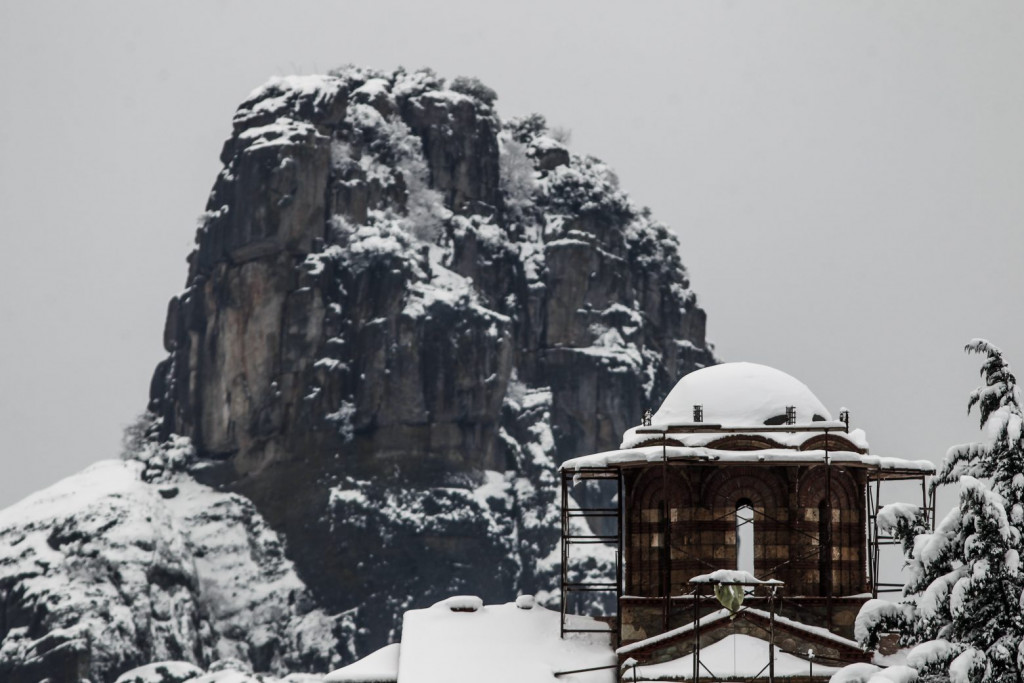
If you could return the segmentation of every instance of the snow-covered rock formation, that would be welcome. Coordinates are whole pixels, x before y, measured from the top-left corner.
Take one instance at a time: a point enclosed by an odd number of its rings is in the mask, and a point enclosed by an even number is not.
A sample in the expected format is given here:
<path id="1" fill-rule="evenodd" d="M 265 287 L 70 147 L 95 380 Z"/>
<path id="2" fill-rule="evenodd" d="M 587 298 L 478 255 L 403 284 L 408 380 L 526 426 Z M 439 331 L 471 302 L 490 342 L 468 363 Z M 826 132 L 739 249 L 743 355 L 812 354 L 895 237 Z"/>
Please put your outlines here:
<path id="1" fill-rule="evenodd" d="M 0 590 L 4 639 L 0 648 L 0 679 L 12 683 L 49 681 L 112 680 L 126 669 L 152 661 L 179 660 L 208 664 L 217 660 L 241 660 L 260 671 L 321 670 L 344 659 L 338 652 L 352 626 L 342 617 L 329 617 L 319 610 L 283 552 L 283 545 L 248 500 L 237 494 L 217 492 L 184 474 L 165 473 L 158 482 L 144 482 L 142 462 L 103 461 L 0 512 Z M 190 451 L 186 441 L 180 438 L 163 456 L 180 457 Z"/>
<path id="2" fill-rule="evenodd" d="M 297 596 L 274 638 L 224 626 L 257 667 L 299 656 L 309 641 L 286 623 L 313 614 L 346 615 L 328 629 L 341 640 L 335 651 L 347 662 L 396 638 L 402 612 L 456 593 L 474 593 L 493 603 L 518 593 L 549 595 L 558 575 L 556 465 L 567 457 L 614 448 L 627 427 L 689 370 L 716 362 L 704 338 L 705 316 L 690 288 L 675 236 L 620 191 L 615 173 L 597 159 L 573 154 L 539 115 L 502 122 L 494 111 L 495 93 L 474 79 L 445 80 L 428 71 L 383 73 L 347 67 L 330 75 L 273 79 L 240 105 L 192 255 L 185 290 L 170 301 L 164 338 L 169 355 L 154 373 L 148 417 L 134 458 L 143 463 L 139 487 L 163 511 L 182 504 L 158 494 L 164 477 L 192 478 L 267 524 L 283 541 Z M 181 643 L 189 661 L 215 656 L 216 631 L 219 587 L 205 593 L 198 578 L 186 592 L 212 598 L 198 617 L 182 612 L 167 642 Z M 0 579 L 0 592 L 7 610 L 20 614 L 34 601 L 25 579 L 15 571 Z M 106 681 L 122 667 L 162 655 L 141 642 L 108 668 L 94 652 L 89 675 Z M 203 534 L 197 513 L 169 512 L 184 538 Z M 183 464 L 168 461 L 166 444 L 187 438 L 195 454 Z M 183 539 L 174 553 L 188 577 L 203 565 Z M 99 528 L 81 535 L 82 544 L 117 545 Z M 42 575 L 69 582 L 73 570 L 52 564 Z M 21 636 L 0 622 L 5 655 Z M 211 633 L 185 634 L 206 619 Z M 37 626 L 31 638 L 43 637 L 51 626 Z M 600 558 L 578 571 L 598 571 Z M 103 612 L 99 600 L 85 615 Z"/>

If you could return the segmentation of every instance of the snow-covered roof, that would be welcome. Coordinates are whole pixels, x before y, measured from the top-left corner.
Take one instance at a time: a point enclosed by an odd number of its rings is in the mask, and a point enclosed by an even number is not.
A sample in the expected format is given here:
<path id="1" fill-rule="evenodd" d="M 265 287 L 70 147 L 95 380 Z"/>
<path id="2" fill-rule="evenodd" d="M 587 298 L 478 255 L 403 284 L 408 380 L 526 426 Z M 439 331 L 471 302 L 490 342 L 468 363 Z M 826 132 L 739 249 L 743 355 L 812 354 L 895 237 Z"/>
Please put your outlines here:
<path id="1" fill-rule="evenodd" d="M 398 679 L 398 669 L 401 644 L 396 643 L 385 646 L 349 665 L 331 672 L 324 677 L 324 683 L 395 683 Z"/>
<path id="2" fill-rule="evenodd" d="M 519 607 L 514 603 L 482 605 L 473 610 L 464 600 L 453 604 L 443 600 L 430 608 L 407 611 L 404 616 L 398 679 L 403 683 L 552 683 L 569 679 L 554 677 L 555 673 L 612 665 L 617 661 L 610 644 L 610 634 L 568 634 L 564 640 L 560 638 L 560 613 L 539 606 Z M 617 676 L 614 668 L 572 675 L 573 683 L 613 683 Z M 606 623 L 576 615 L 576 628 L 608 629 Z"/>
<path id="3" fill-rule="evenodd" d="M 712 674 L 717 678 L 768 678 L 769 645 L 767 641 L 746 634 L 735 633 L 700 650 L 701 678 L 710 678 Z M 643 681 L 691 679 L 693 675 L 693 655 L 686 656 L 663 663 L 624 668 L 622 681 Z M 810 673 L 809 661 L 776 648 L 774 674 L 778 678 L 805 677 Z M 839 668 L 815 664 L 813 668 L 816 676 L 833 675 Z"/>
<path id="4" fill-rule="evenodd" d="M 686 374 L 670 392 L 652 419 L 652 425 L 657 426 L 693 421 L 693 406 L 702 405 L 704 422 L 746 427 L 764 424 L 766 420 L 785 415 L 787 406 L 795 407 L 798 422 L 811 422 L 816 416 L 826 421 L 832 421 L 832 415 L 806 385 L 785 372 L 760 364 L 745 362 L 731 362 L 708 367 Z"/>
<path id="5" fill-rule="evenodd" d="M 670 461 L 702 462 L 707 463 L 723 462 L 738 463 L 800 464 L 821 463 L 825 461 L 826 452 L 822 450 L 809 450 L 803 451 L 781 448 L 747 451 L 735 451 L 697 447 L 675 446 L 646 446 L 637 448 L 629 448 L 582 456 L 565 461 L 561 466 L 562 471 L 576 471 L 592 468 L 605 468 L 636 464 L 661 462 L 664 456 Z M 829 451 L 827 455 L 831 463 L 839 465 L 870 468 L 885 473 L 934 474 L 935 464 L 926 460 L 907 460 L 899 458 L 863 454 L 847 451 Z"/>

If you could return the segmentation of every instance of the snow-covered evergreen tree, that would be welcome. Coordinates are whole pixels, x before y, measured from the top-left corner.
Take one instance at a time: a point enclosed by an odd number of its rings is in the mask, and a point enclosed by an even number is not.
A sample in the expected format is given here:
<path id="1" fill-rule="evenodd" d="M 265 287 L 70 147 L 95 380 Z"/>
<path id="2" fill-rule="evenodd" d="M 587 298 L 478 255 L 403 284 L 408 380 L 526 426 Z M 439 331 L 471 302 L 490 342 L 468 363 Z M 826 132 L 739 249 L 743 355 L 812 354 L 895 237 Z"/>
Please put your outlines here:
<path id="1" fill-rule="evenodd" d="M 874 648 L 883 632 L 901 632 L 903 645 L 917 645 L 908 655 L 908 664 L 923 674 L 947 675 L 955 683 L 1020 683 L 1024 669 L 1024 581 L 1019 570 L 1019 552 L 1024 516 L 1024 416 L 1020 390 L 998 347 L 978 338 L 967 345 L 966 351 L 985 355 L 981 372 L 985 384 L 970 394 L 968 412 L 977 406 L 984 438 L 979 442 L 951 447 L 933 486 L 960 483 L 960 504 L 946 516 L 932 533 L 920 533 L 923 519 L 919 509 L 903 503 L 885 507 L 879 517 L 880 524 L 903 541 L 908 554 L 909 577 L 902 602 L 868 601 L 857 619 L 857 638 L 865 645 Z"/>

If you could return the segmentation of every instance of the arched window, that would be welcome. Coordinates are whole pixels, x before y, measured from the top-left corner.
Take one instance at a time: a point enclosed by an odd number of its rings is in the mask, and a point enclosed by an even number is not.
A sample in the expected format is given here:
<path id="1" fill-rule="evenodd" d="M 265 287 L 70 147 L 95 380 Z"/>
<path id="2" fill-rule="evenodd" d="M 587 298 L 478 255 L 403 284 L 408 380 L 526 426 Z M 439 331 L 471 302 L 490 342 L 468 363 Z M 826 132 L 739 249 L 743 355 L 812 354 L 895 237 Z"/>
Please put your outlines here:
<path id="1" fill-rule="evenodd" d="M 682 538 L 674 537 L 685 533 L 685 525 L 678 522 L 682 512 L 691 508 L 689 491 L 684 479 L 674 472 L 665 473 L 661 467 L 647 469 L 638 479 L 633 487 L 629 515 L 626 564 L 630 568 L 626 575 L 628 592 L 632 595 L 651 597 L 668 595 L 681 590 L 685 580 L 700 571 L 682 571 L 677 567 L 673 573 L 673 563 L 679 564 L 681 557 L 672 558 L 672 547 L 683 545 Z"/>
<path id="2" fill-rule="evenodd" d="M 754 575 L 754 509 L 752 501 L 748 498 L 742 498 L 736 504 L 735 527 L 737 569 Z"/>
<path id="3" fill-rule="evenodd" d="M 863 591 L 866 579 L 865 568 L 861 555 L 865 544 L 864 529 L 864 491 L 848 470 L 842 467 L 819 465 L 802 474 L 798 488 L 798 503 L 805 513 L 816 512 L 816 523 L 808 522 L 805 527 L 806 533 L 817 536 L 813 555 L 808 557 L 803 571 L 806 578 L 794 580 L 803 584 L 799 589 L 808 595 L 849 595 Z M 831 491 L 831 505 L 826 505 L 825 492 Z M 812 581 L 810 576 L 815 576 L 818 580 Z M 829 507 L 831 511 L 831 522 L 829 518 Z M 829 439 L 837 438 L 830 434 Z"/>

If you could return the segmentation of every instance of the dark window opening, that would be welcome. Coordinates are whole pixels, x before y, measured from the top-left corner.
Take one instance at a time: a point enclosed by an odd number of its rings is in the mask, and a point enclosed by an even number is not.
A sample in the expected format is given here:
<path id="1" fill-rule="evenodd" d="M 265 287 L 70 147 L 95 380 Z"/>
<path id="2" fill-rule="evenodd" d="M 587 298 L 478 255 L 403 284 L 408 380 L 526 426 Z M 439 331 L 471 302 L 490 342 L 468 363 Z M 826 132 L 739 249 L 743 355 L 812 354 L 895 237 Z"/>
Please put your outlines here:
<path id="1" fill-rule="evenodd" d="M 822 500 L 818 506 L 818 521 L 819 555 L 818 559 L 819 579 L 819 596 L 827 596 L 831 592 L 832 566 L 829 511 L 826 501 Z"/>

